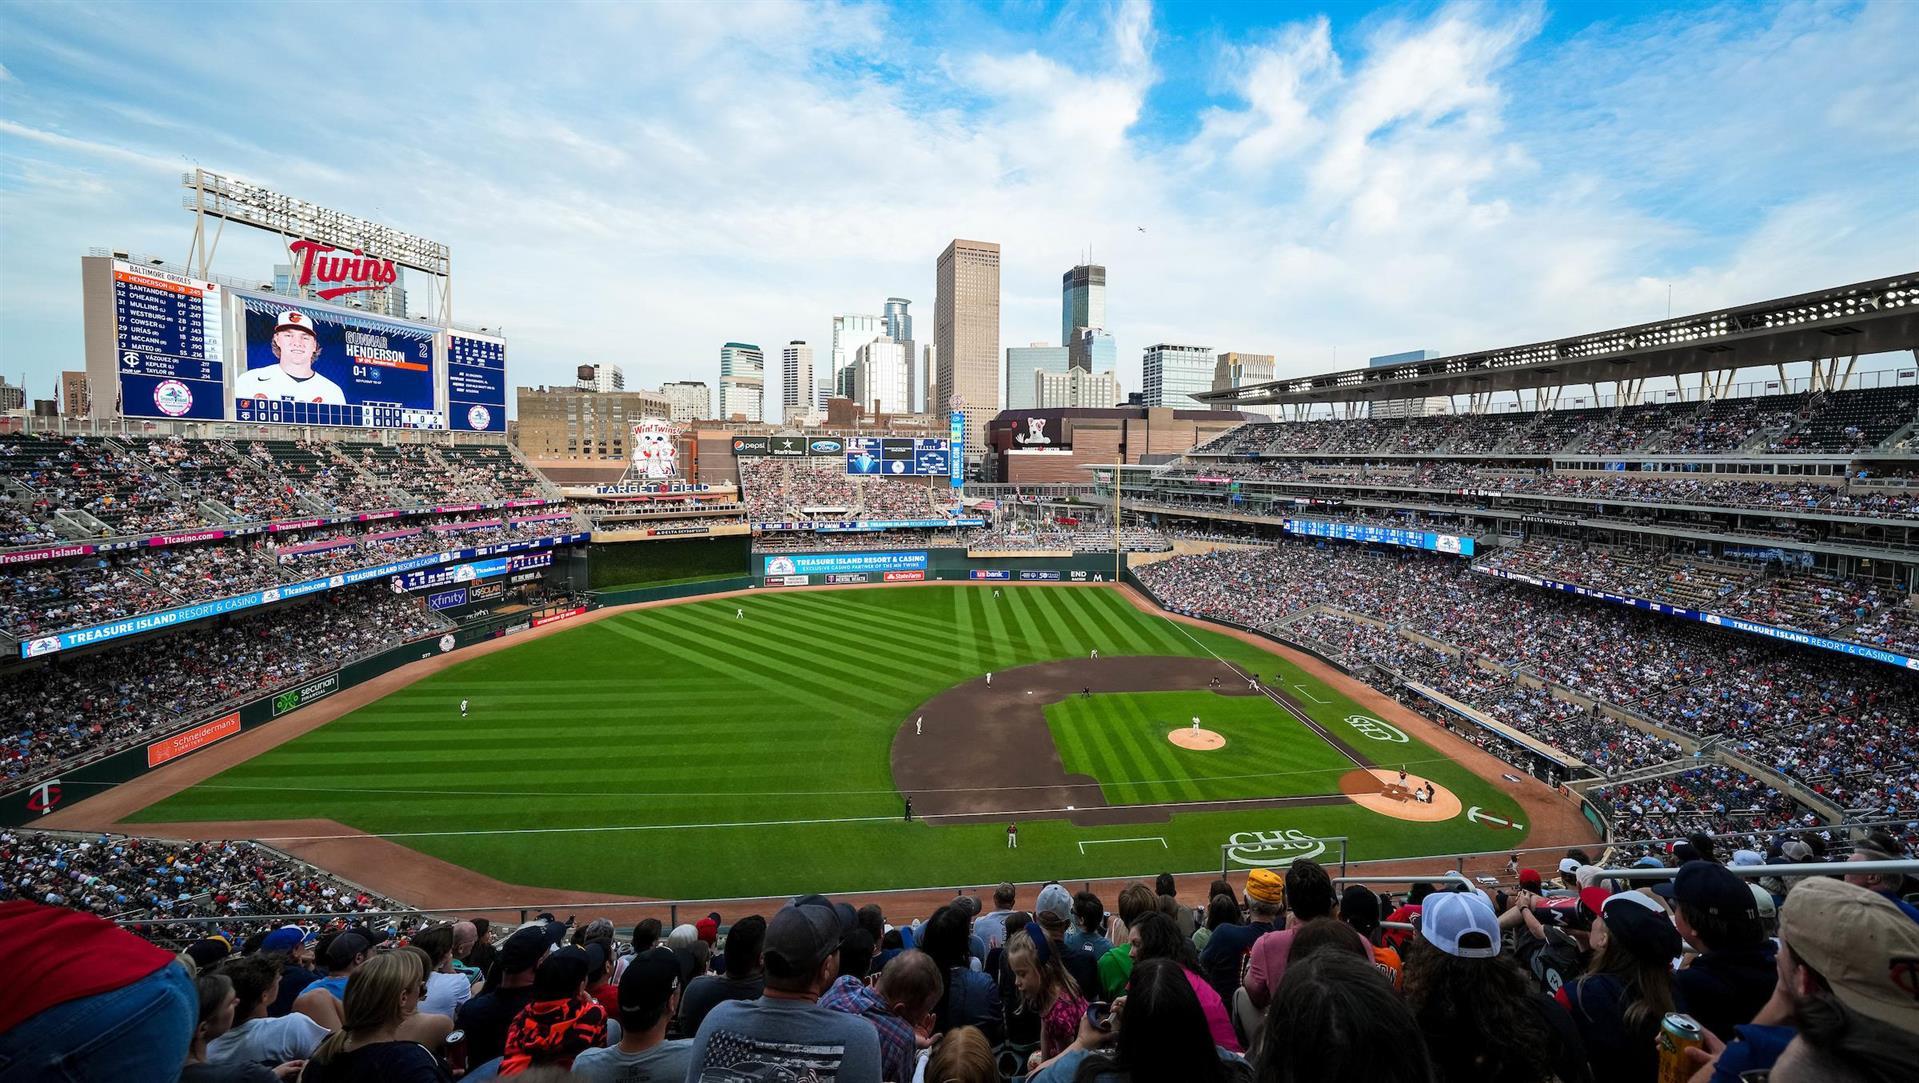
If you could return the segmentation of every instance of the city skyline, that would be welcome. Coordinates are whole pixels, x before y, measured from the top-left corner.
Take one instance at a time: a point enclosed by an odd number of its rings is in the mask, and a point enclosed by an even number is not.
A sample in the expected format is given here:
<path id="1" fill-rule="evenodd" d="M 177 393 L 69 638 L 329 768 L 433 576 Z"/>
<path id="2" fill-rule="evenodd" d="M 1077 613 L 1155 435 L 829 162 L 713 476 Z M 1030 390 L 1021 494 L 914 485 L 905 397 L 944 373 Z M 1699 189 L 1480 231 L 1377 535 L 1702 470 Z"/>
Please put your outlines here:
<path id="1" fill-rule="evenodd" d="M 1414 344 L 1448 355 L 1643 322 L 1676 315 L 1908 271 L 1919 265 L 1919 210 L 1908 191 L 1919 164 L 1919 128 L 1890 103 L 1919 88 L 1899 42 L 1919 39 L 1919 6 L 1879 2 L 1664 9 L 1568 1 L 1539 4 L 1291 7 L 1042 3 L 1002 8 L 767 4 L 721 14 L 693 5 L 565 9 L 535 20 L 513 4 L 468 9 L 457 24 L 429 5 L 306 11 L 302 32 L 315 38 L 418 35 L 444 42 L 413 71 L 444 100 L 431 116 L 395 107 L 391 88 L 344 84 L 321 111 L 295 86 L 252 78 L 230 56 L 269 53 L 278 42 L 267 20 L 233 19 L 222 55 L 204 49 L 200 9 L 165 3 L 121 7 L 111 23 L 51 4 L 0 8 L 0 369 L 44 399 L 82 358 L 78 260 L 94 246 L 183 259 L 192 223 L 179 207 L 178 176 L 197 164 L 448 244 L 456 256 L 456 321 L 505 329 L 513 385 L 563 384 L 578 363 L 620 363 L 632 387 L 714 377 L 710 359 L 724 340 L 816 343 L 831 312 L 877 312 L 889 295 L 934 304 L 932 257 L 955 235 L 1003 242 L 1002 343 L 1055 338 L 1061 270 L 1090 261 L 1112 268 L 1108 321 L 1121 328 L 1121 384 L 1140 388 L 1142 345 L 1191 337 L 1275 356 L 1280 376 L 1347 368 Z M 277 239 L 227 230 L 214 270 L 265 282 L 287 255 Z M 529 57 L 567 57 L 535 92 L 508 77 Z M 188 89 L 158 110 L 125 71 Z M 643 69 L 619 61 L 637 39 L 673 42 Z M 632 318 L 648 328 L 641 349 L 628 345 Z M 407 310 L 428 305 L 409 275 Z"/>

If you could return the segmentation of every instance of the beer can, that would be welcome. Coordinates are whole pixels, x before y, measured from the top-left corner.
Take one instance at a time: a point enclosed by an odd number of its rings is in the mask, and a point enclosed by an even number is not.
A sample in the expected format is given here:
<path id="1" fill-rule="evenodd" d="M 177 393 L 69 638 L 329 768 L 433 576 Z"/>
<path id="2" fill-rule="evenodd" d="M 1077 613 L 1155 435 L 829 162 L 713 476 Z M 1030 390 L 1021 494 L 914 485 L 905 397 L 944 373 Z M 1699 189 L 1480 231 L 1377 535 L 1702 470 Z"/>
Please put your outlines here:
<path id="1" fill-rule="evenodd" d="M 1656 1040 L 1659 1060 L 1658 1083 L 1686 1083 L 1695 1070 L 1688 1065 L 1684 1054 L 1686 1049 L 1703 1047 L 1703 1029 L 1698 1022 L 1688 1015 L 1674 1012 L 1664 1015 Z"/>
<path id="2" fill-rule="evenodd" d="M 444 1042 L 444 1055 L 445 1065 L 448 1071 L 456 1075 L 463 1074 L 467 1068 L 468 1054 L 464 1029 L 456 1029 L 448 1034 Z"/>

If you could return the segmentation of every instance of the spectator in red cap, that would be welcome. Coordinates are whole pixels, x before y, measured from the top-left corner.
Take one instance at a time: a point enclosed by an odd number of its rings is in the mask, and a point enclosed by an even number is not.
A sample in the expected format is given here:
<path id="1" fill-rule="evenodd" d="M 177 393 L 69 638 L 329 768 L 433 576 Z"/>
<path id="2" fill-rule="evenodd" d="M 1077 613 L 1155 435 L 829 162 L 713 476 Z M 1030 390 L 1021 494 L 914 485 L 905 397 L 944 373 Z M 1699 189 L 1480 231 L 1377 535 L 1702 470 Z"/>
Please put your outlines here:
<path id="1" fill-rule="evenodd" d="M 720 922 L 718 913 L 711 913 L 694 924 L 698 939 L 706 944 L 710 948 L 717 944 Z"/>
<path id="2" fill-rule="evenodd" d="M 0 945 L 5 945 L 6 980 L 0 983 L 0 1063 L 22 1079 L 66 1078 L 126 1081 L 171 1081 L 177 1077 L 195 1027 L 199 998 L 192 979 L 173 955 L 98 918 L 64 908 L 17 900 L 0 903 Z"/>

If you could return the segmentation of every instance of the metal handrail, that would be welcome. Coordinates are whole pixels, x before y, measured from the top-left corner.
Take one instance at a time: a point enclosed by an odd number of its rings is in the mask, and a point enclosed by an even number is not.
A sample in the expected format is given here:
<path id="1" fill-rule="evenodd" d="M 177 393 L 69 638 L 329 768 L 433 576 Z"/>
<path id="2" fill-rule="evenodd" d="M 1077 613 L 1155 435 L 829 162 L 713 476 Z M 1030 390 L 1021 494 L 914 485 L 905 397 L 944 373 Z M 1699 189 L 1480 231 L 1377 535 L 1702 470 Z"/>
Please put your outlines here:
<path id="1" fill-rule="evenodd" d="M 1732 866 L 1722 866 L 1737 876 L 1749 879 L 1774 876 L 1795 877 L 1844 875 L 1867 873 L 1896 872 L 1910 875 L 1919 874 L 1919 859 L 1901 859 Z M 1635 880 L 1660 880 L 1674 878 L 1680 870 L 1674 867 L 1635 868 L 1601 869 L 1600 878 Z"/>

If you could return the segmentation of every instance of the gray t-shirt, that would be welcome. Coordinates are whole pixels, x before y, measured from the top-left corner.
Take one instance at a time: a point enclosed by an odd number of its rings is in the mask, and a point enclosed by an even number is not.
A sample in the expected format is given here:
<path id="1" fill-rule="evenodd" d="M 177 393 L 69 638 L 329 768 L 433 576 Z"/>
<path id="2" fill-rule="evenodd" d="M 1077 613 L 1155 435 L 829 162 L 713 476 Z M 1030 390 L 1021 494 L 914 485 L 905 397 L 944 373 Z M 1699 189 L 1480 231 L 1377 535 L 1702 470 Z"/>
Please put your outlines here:
<path id="1" fill-rule="evenodd" d="M 686 1083 L 735 1083 L 739 1081 L 818 1081 L 822 1083 L 881 1083 L 881 1060 L 877 1033 L 872 1024 L 863 1018 L 820 1008 L 810 1001 L 762 998 L 750 1001 L 732 1001 L 719 1004 L 707 1015 L 695 1039 Z"/>
<path id="2" fill-rule="evenodd" d="M 572 1076 L 587 1083 L 681 1083 L 685 1080 L 694 1042 L 690 1038 L 665 1042 L 638 1053 L 627 1053 L 615 1047 L 588 1049 L 577 1056 L 572 1067 Z"/>

